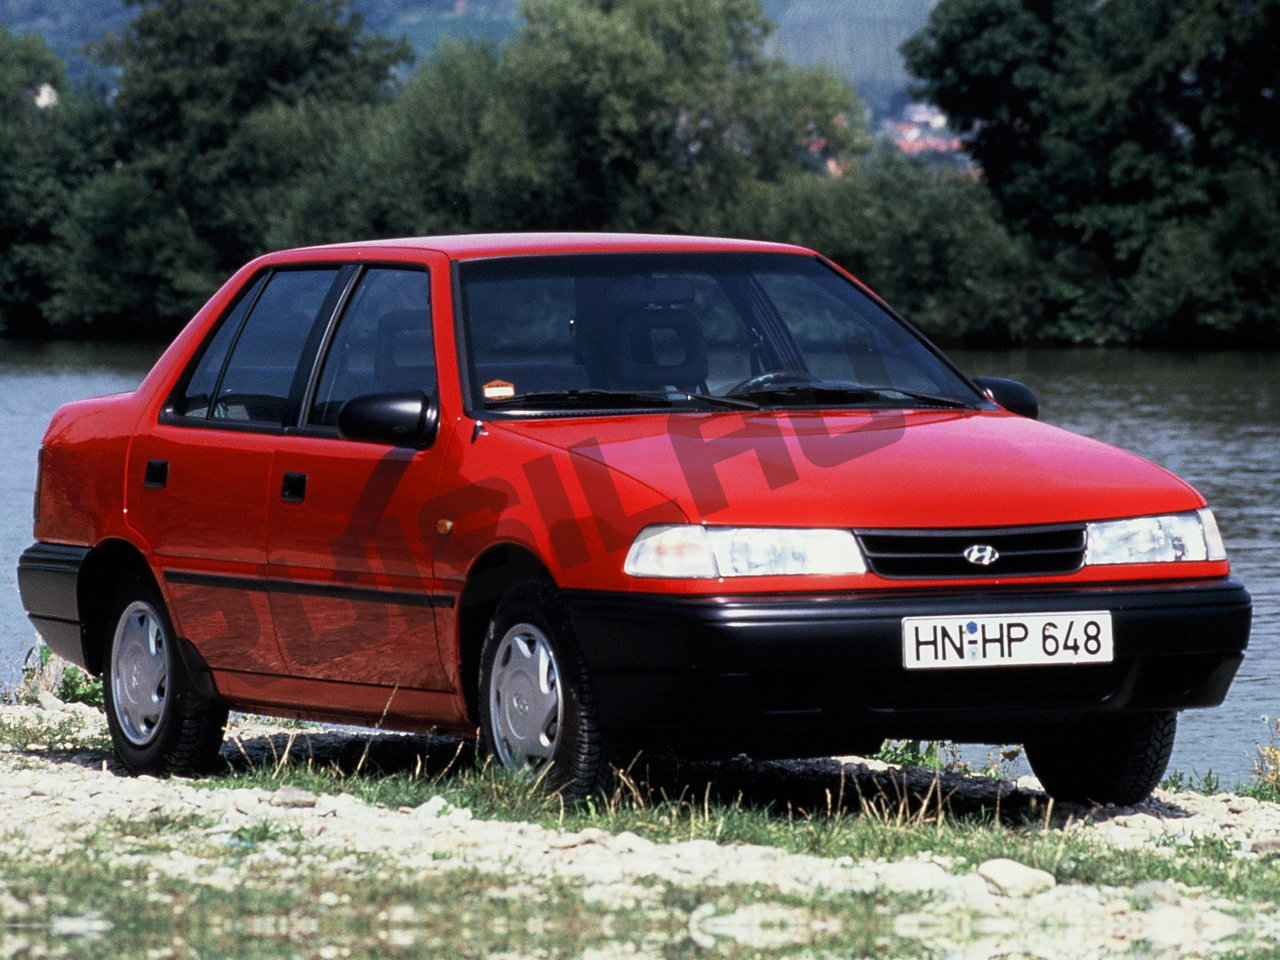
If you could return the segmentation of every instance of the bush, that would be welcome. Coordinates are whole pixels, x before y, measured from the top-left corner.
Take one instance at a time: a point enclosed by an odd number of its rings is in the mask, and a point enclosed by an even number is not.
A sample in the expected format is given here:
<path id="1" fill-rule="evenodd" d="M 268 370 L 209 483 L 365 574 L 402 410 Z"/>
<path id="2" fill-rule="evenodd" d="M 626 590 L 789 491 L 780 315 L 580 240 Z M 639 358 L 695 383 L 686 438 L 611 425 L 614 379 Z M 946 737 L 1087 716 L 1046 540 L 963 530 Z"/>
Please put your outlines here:
<path id="1" fill-rule="evenodd" d="M 29 651 L 24 661 L 22 689 L 29 698 L 34 699 L 40 691 L 47 691 L 65 703 L 83 703 L 100 708 L 104 707 L 103 687 L 101 678 L 91 676 L 80 668 L 57 657 L 47 645 L 41 641 Z"/>
<path id="2" fill-rule="evenodd" d="M 920 165 L 884 147 L 836 179 L 806 174 L 749 191 L 734 213 L 728 232 L 767 239 L 784 240 L 818 249 L 861 278 L 932 337 L 944 343 L 998 347 L 1027 341 L 1036 329 L 1043 294 L 1037 264 L 1028 247 L 1008 233 L 998 219 L 994 203 L 968 174 Z"/>

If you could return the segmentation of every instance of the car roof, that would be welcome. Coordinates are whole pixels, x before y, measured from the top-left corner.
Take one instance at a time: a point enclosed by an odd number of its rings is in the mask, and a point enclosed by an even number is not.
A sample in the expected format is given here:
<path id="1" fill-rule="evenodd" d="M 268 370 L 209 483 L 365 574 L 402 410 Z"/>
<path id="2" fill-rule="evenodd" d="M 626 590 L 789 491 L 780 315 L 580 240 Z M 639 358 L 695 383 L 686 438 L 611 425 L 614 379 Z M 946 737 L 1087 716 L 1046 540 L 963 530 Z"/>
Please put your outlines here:
<path id="1" fill-rule="evenodd" d="M 321 253 L 326 256 L 367 256 L 391 250 L 439 252 L 453 259 L 564 253 L 640 252 L 686 252 L 709 251 L 814 253 L 808 249 L 790 244 L 723 238 L 627 233 L 551 232 L 545 233 L 509 233 L 469 234 L 374 240 L 310 247 L 281 252 L 282 254 Z"/>

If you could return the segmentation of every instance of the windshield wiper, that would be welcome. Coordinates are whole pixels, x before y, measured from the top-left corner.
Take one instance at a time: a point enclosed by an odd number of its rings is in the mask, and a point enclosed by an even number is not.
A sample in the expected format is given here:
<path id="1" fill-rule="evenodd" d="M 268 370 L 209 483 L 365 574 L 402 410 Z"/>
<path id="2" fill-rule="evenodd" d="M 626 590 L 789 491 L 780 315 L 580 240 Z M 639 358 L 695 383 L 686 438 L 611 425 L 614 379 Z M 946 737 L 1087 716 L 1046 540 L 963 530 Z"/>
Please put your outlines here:
<path id="1" fill-rule="evenodd" d="M 926 405 L 960 409 L 967 409 L 976 407 L 976 402 L 962 400 L 952 397 L 947 397 L 888 386 L 890 387 L 863 387 L 859 389 L 875 392 L 877 395 L 896 394 L 910 400 L 914 400 Z"/>
<path id="2" fill-rule="evenodd" d="M 760 404 L 744 397 L 736 396 L 722 396 L 698 392 L 682 391 L 677 391 L 675 395 L 681 397 L 701 401 L 713 405 L 736 409 L 760 409 Z"/>
<path id="3" fill-rule="evenodd" d="M 974 403 L 950 397 L 945 397 L 888 386 L 847 386 L 838 384 L 798 383 L 763 388 L 749 391 L 745 395 L 752 398 L 783 399 L 794 399 L 816 403 L 829 402 L 852 403 L 871 400 L 878 401 L 892 400 L 896 397 L 916 402 L 907 406 L 916 405 L 954 409 L 966 409 L 974 407 Z"/>

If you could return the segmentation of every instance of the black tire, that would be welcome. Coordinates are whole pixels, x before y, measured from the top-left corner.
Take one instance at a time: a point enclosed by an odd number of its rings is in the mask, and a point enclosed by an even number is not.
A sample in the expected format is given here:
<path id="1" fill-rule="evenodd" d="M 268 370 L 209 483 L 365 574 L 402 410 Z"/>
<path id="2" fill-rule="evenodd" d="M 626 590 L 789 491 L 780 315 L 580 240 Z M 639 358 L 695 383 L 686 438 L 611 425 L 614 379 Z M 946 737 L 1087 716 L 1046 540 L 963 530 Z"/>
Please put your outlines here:
<path id="1" fill-rule="evenodd" d="M 604 738 L 596 718 L 583 661 L 565 606 L 554 584 L 538 579 L 518 584 L 501 599 L 491 619 L 480 659 L 479 700 L 482 751 L 508 768 L 531 770 L 541 777 L 547 788 L 572 799 L 602 792 L 608 785 L 610 772 Z"/>
<path id="2" fill-rule="evenodd" d="M 1111 804 L 1129 807 L 1146 799 L 1164 776 L 1174 746 L 1177 714 L 1170 711 L 1117 717 L 1105 722 L 1063 725 L 1051 735 L 1029 741 L 1025 746 L 1028 762 L 1047 793 L 1059 800 L 1083 804 Z"/>
<path id="3" fill-rule="evenodd" d="M 115 751 L 131 774 L 170 775 L 191 775 L 216 769 L 228 711 L 222 702 L 202 695 L 193 687 L 175 643 L 176 635 L 160 593 L 148 577 L 135 577 L 119 587 L 113 599 L 103 650 L 103 690 L 108 725 Z"/>

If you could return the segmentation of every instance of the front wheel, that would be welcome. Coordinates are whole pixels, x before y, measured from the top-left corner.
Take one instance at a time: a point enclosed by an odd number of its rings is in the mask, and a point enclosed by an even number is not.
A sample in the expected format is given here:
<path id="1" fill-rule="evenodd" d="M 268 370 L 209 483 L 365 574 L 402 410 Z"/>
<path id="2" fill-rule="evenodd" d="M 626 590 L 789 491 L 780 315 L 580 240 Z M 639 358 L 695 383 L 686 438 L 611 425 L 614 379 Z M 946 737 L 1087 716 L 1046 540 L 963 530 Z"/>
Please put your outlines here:
<path id="1" fill-rule="evenodd" d="M 567 796 L 581 797 L 604 789 L 608 768 L 601 731 L 595 717 L 584 668 L 567 612 L 556 588 L 545 581 L 530 581 L 516 586 L 501 600 L 491 620 L 481 656 L 479 700 L 483 751 L 509 769 L 532 771 L 545 778 L 546 786 Z"/>
<path id="2" fill-rule="evenodd" d="M 157 589 L 144 578 L 136 578 L 116 592 L 106 638 L 103 685 L 108 726 L 116 753 L 133 774 L 168 775 L 204 772 L 215 767 L 227 717 L 226 706 L 199 694 L 193 687 L 175 645 L 175 633 Z"/>
<path id="3" fill-rule="evenodd" d="M 1163 777 L 1173 750 L 1177 717 L 1175 712 L 1167 711 L 1118 717 L 1107 721 L 1082 724 L 1065 724 L 1051 735 L 1030 740 L 1025 745 L 1028 762 L 1047 793 L 1059 800 L 1085 804 L 1134 805 L 1147 798 Z"/>

